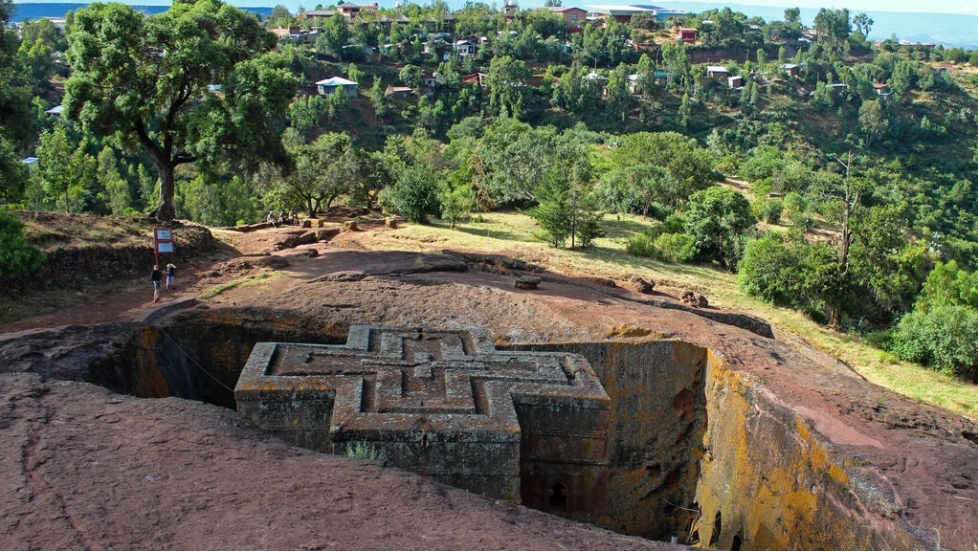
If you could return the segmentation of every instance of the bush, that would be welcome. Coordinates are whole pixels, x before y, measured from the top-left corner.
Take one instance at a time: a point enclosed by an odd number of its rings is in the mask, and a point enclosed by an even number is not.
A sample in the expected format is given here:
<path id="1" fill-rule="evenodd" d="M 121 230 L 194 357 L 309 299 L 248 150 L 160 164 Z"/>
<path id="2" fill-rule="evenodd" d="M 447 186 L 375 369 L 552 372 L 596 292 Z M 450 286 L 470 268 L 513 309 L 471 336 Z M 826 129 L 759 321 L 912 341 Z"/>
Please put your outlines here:
<path id="1" fill-rule="evenodd" d="M 795 221 L 797 217 L 801 216 L 808 210 L 808 204 L 804 197 L 796 192 L 790 192 L 785 195 L 783 203 L 783 207 L 787 212 L 787 216 L 793 221 Z"/>
<path id="2" fill-rule="evenodd" d="M 655 238 L 651 231 L 633 236 L 629 239 L 626 245 L 626 251 L 632 255 L 642 257 L 653 257 L 655 254 L 655 249 L 654 242 Z"/>
<path id="3" fill-rule="evenodd" d="M 393 186 L 385 188 L 381 193 L 379 200 L 385 209 L 404 216 L 411 222 L 422 224 L 427 224 L 429 215 L 438 215 L 441 209 L 438 186 L 431 171 L 421 167 L 411 167 L 402 174 L 399 181 Z"/>
<path id="4" fill-rule="evenodd" d="M 978 310 L 965 306 L 937 306 L 925 312 L 914 311 L 904 316 L 897 325 L 893 333 L 890 351 L 903 360 L 920 363 L 942 372 L 973 379 L 978 362 Z"/>
<path id="5" fill-rule="evenodd" d="M 830 322 L 829 316 L 819 308 L 812 306 L 806 306 L 802 308 L 802 312 L 811 320 L 817 324 L 825 326 Z"/>
<path id="6" fill-rule="evenodd" d="M 680 233 L 665 233 L 656 238 L 654 244 L 654 249 L 656 257 L 660 260 L 675 263 L 688 263 L 693 261 L 698 253 L 698 249 L 692 237 L 686 234 Z"/>
<path id="7" fill-rule="evenodd" d="M 575 230 L 576 230 L 576 236 L 577 246 L 582 248 L 591 246 L 596 238 L 602 237 L 605 235 L 600 223 L 603 218 L 603 213 L 595 211 L 583 211 L 578 214 Z"/>
<path id="8" fill-rule="evenodd" d="M 748 294 L 779 305 L 792 305 L 798 303 L 799 286 L 797 281 L 801 278 L 798 272 L 801 262 L 800 253 L 786 244 L 783 235 L 777 232 L 771 232 L 758 239 L 747 242 L 739 268 L 738 279 L 741 290 Z"/>
<path id="9" fill-rule="evenodd" d="M 571 233 L 571 216 L 566 207 L 558 202 L 542 201 L 539 205 L 526 212 L 541 227 L 541 231 L 533 234 L 537 238 L 547 242 L 554 247 L 562 247 Z"/>
<path id="10" fill-rule="evenodd" d="M 663 222 L 662 227 L 661 225 L 662 231 L 659 233 L 682 233 L 685 225 L 685 219 L 679 215 L 673 214 L 667 217 Z"/>
<path id="11" fill-rule="evenodd" d="M 362 443 L 356 443 L 355 445 L 346 447 L 346 456 L 352 458 L 375 460 L 384 460 L 382 453 L 376 449 L 376 447 Z"/>
<path id="12" fill-rule="evenodd" d="M 682 233 L 673 233 L 663 232 L 665 225 L 659 225 L 644 233 L 630 238 L 626 245 L 626 251 L 632 255 L 651 258 L 665 262 L 678 263 L 687 263 L 694 260 L 698 252 L 692 237 Z"/>
<path id="13" fill-rule="evenodd" d="M 760 214 L 759 219 L 769 224 L 779 224 L 783 210 L 783 204 L 780 199 L 770 198 L 763 201 L 760 206 Z"/>
<path id="14" fill-rule="evenodd" d="M 27 242 L 23 234 L 23 222 L 0 210 L 0 280 L 21 277 L 25 277 L 40 271 L 44 258 L 42 252 Z"/>
<path id="15" fill-rule="evenodd" d="M 813 229 L 815 224 L 814 219 L 810 216 L 806 214 L 801 214 L 793 217 L 792 216 L 793 226 L 797 228 L 802 232 L 807 232 Z"/>
<path id="16" fill-rule="evenodd" d="M 750 211 L 750 203 L 741 193 L 733 189 L 717 186 L 693 193 L 688 200 L 684 226 L 685 233 L 692 237 L 703 259 L 717 262 L 722 266 L 730 270 L 735 270 L 742 254 L 745 237 L 754 226 L 755 220 Z"/>
<path id="17" fill-rule="evenodd" d="M 757 181 L 750 187 L 750 192 L 757 198 L 763 198 L 768 196 L 772 192 L 773 186 L 772 178 L 764 178 Z"/>

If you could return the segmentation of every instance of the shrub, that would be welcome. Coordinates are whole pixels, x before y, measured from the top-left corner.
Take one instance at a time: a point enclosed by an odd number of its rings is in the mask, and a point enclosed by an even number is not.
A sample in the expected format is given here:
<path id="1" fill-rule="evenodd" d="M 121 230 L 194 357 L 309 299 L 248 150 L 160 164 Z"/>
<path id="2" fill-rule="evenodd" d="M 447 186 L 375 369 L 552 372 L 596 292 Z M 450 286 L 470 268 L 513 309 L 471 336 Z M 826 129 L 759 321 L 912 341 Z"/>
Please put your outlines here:
<path id="1" fill-rule="evenodd" d="M 555 247 L 562 247 L 571 233 L 571 225 L 570 214 L 565 206 L 558 202 L 542 201 L 539 205 L 526 212 L 542 228 L 540 232 L 533 235 Z"/>
<path id="2" fill-rule="evenodd" d="M 974 379 L 975 369 L 978 365 L 978 310 L 965 306 L 937 306 L 925 312 L 914 311 L 903 317 L 897 325 L 892 335 L 891 352 L 901 359 L 926 365 L 942 372 Z"/>
<path id="3" fill-rule="evenodd" d="M 632 255 L 642 257 L 653 257 L 655 253 L 654 240 L 655 239 L 650 232 L 647 232 L 633 236 L 629 239 L 626 245 L 626 251 Z"/>
<path id="4" fill-rule="evenodd" d="M 766 197 L 772 192 L 773 186 L 772 179 L 768 177 L 757 181 L 750 187 L 750 191 L 755 197 L 760 198 Z"/>
<path id="5" fill-rule="evenodd" d="M 674 263 L 687 263 L 694 260 L 698 252 L 692 237 L 686 234 L 664 232 L 664 225 L 659 225 L 644 233 L 630 238 L 626 245 L 626 251 L 632 255 L 651 258 L 662 261 Z"/>
<path id="6" fill-rule="evenodd" d="M 661 227 L 662 229 L 662 233 L 681 233 L 685 225 L 685 219 L 681 216 L 674 214 L 670 214 L 664 221 Z"/>
<path id="7" fill-rule="evenodd" d="M 441 218 L 450 223 L 453 230 L 457 223 L 475 207 L 475 197 L 472 189 L 470 185 L 460 185 L 453 188 L 446 185 L 442 187 L 439 196 L 441 211 Z"/>
<path id="8" fill-rule="evenodd" d="M 802 216 L 807 210 L 808 206 L 807 202 L 803 196 L 796 192 L 790 192 L 785 195 L 783 203 L 784 210 L 787 210 L 787 216 L 793 221 L 795 221 L 796 217 Z"/>
<path id="9" fill-rule="evenodd" d="M 676 263 L 688 263 L 694 260 L 698 253 L 698 249 L 692 237 L 683 233 L 664 233 L 654 240 L 654 249 L 656 257 L 660 260 Z"/>
<path id="10" fill-rule="evenodd" d="M 355 445 L 346 447 L 346 456 L 352 458 L 375 460 L 384 460 L 383 455 L 376 447 L 362 443 L 356 443 Z"/>
<path id="11" fill-rule="evenodd" d="M 764 200 L 760 207 L 760 215 L 759 219 L 769 224 L 778 224 L 780 221 L 783 208 L 783 204 L 780 199 L 772 198 Z"/>
<path id="12" fill-rule="evenodd" d="M 396 184 L 386 188 L 382 191 L 379 199 L 381 204 L 388 210 L 407 217 L 409 221 L 421 224 L 427 224 L 429 215 L 438 215 L 441 208 L 438 195 L 439 190 L 433 174 L 424 167 L 411 167 L 404 172 Z"/>
<path id="13" fill-rule="evenodd" d="M 693 238 L 700 255 L 704 260 L 717 261 L 722 266 L 730 270 L 735 270 L 742 253 L 745 237 L 756 221 L 750 212 L 750 203 L 741 193 L 733 189 L 716 186 L 692 194 L 688 200 L 685 217 L 684 232 Z"/>
<path id="14" fill-rule="evenodd" d="M 0 280 L 12 278 L 24 277 L 38 272 L 41 268 L 44 258 L 42 252 L 27 242 L 23 234 L 23 222 L 0 210 Z"/>
<path id="15" fill-rule="evenodd" d="M 793 226 L 801 230 L 803 232 L 811 231 L 814 227 L 815 222 L 813 218 L 806 214 L 802 214 L 792 217 L 793 222 Z"/>
<path id="16" fill-rule="evenodd" d="M 797 272 L 801 262 L 798 252 L 786 244 L 783 236 L 776 232 L 771 232 L 758 239 L 749 241 L 745 247 L 744 254 L 739 267 L 738 279 L 741 290 L 750 295 L 781 305 L 791 305 L 797 302 L 799 276 Z"/>

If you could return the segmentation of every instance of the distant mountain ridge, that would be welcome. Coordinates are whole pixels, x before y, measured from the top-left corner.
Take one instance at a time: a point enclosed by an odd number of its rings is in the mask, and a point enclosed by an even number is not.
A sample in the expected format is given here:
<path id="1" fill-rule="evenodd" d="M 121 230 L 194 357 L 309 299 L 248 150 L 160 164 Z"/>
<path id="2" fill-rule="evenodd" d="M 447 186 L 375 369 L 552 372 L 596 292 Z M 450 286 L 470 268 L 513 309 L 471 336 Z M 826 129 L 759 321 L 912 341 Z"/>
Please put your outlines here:
<path id="1" fill-rule="evenodd" d="M 907 40 L 913 42 L 930 42 L 970 49 L 978 48 L 978 16 L 946 13 L 903 12 L 849 9 L 850 14 L 865 13 L 875 21 L 868 36 L 869 40 L 883 40 L 895 37 L 899 40 Z M 784 19 L 784 10 L 793 6 L 780 7 L 716 2 L 674 1 L 653 2 L 663 8 L 678 9 L 694 13 L 726 7 L 749 16 L 758 16 L 769 22 Z M 801 21 L 811 27 L 819 10 L 814 8 L 800 8 Z M 846 6 L 843 2 L 836 4 L 835 9 L 841 9 Z"/>
<path id="2" fill-rule="evenodd" d="M 907 40 L 913 42 L 930 42 L 970 49 L 978 49 L 978 16 L 942 13 L 892 12 L 868 10 L 849 10 L 852 15 L 863 11 L 875 21 L 868 38 L 872 40 L 884 40 L 895 36 L 899 40 Z M 678 9 L 693 13 L 726 7 L 749 16 L 761 17 L 766 21 L 783 20 L 786 7 L 778 7 L 716 2 L 656 1 L 655 4 L 665 8 Z M 14 3 L 13 21 L 21 21 L 25 19 L 60 18 L 68 11 L 84 7 L 88 3 Z M 139 11 L 149 14 L 159 13 L 168 9 L 169 5 L 132 5 Z M 801 18 L 805 24 L 811 26 L 818 10 L 810 8 L 800 8 Z M 242 7 L 263 17 L 269 16 L 273 7 Z M 542 0 L 525 0 L 519 4 L 525 9 L 544 4 Z M 463 8 L 466 0 L 448 0 L 449 9 L 456 10 Z M 383 0 L 377 3 L 382 7 L 394 8 L 394 0 Z M 565 2 L 566 5 L 584 4 L 593 0 L 582 0 L 581 2 Z M 608 3 L 612 1 L 594 0 L 595 4 Z M 648 3 L 644 0 L 634 3 Z"/>

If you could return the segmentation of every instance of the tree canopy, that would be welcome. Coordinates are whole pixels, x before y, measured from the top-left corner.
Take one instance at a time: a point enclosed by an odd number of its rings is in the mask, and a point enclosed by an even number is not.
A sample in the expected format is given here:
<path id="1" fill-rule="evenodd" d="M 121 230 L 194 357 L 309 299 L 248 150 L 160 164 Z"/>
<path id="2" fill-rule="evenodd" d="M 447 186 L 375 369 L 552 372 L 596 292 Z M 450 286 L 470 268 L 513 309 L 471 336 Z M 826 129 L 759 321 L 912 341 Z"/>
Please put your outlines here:
<path id="1" fill-rule="evenodd" d="M 284 154 L 279 138 L 285 111 L 298 86 L 294 77 L 287 71 L 284 59 L 271 53 L 276 37 L 264 30 L 253 15 L 216 0 L 200 0 L 195 3 L 177 2 L 166 12 L 146 17 L 127 5 L 116 3 L 96 3 L 78 11 L 68 31 L 68 59 L 74 71 L 66 83 L 65 112 L 70 119 L 78 121 L 87 129 L 104 136 L 119 132 L 131 148 L 141 147 L 149 154 L 158 172 L 160 191 L 155 213 L 160 220 L 171 220 L 177 215 L 174 199 L 174 169 L 182 164 L 234 153 L 239 155 L 240 166 L 252 167 L 265 157 L 280 157 Z"/>

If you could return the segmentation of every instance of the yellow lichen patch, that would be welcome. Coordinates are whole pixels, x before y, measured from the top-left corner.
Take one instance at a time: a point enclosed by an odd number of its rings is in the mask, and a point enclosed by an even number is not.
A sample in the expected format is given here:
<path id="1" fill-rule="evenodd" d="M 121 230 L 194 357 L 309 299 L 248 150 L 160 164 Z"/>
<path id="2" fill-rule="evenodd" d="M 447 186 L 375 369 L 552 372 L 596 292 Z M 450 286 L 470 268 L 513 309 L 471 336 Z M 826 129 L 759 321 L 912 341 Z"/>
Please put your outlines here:
<path id="1" fill-rule="evenodd" d="M 132 393 L 140 397 L 165 397 L 170 395 L 169 386 L 158 364 L 158 357 L 154 353 L 161 337 L 158 332 L 147 329 L 137 334 L 137 343 L 138 351 L 133 372 Z"/>
<path id="2" fill-rule="evenodd" d="M 872 542 L 878 528 L 866 524 L 860 512 L 856 511 L 848 474 L 830 458 L 800 415 L 754 391 L 749 379 L 742 373 L 727 369 L 721 361 L 709 364 L 707 388 L 707 414 L 710 423 L 703 442 L 711 454 L 701 463 L 702 472 L 695 498 L 701 509 L 701 518 L 696 527 L 702 542 L 721 548 L 730 546 L 736 536 L 745 549 L 863 549 Z M 722 519 L 719 535 L 715 535 L 714 519 Z"/>
<path id="3" fill-rule="evenodd" d="M 622 324 L 624 325 L 619 325 L 610 330 L 606 336 L 608 338 L 624 337 L 629 338 L 651 337 L 657 339 L 663 339 L 667 337 L 667 335 L 647 328 L 632 326 Z"/>

